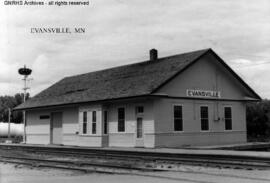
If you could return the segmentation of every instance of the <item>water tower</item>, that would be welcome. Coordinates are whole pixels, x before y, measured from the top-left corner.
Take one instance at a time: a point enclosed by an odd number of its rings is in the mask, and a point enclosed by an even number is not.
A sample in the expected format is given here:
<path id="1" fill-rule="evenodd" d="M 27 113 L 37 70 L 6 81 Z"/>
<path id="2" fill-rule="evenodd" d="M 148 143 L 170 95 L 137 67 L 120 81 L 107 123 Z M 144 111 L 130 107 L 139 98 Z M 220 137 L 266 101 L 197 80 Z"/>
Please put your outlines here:
<path id="1" fill-rule="evenodd" d="M 27 81 L 29 81 L 28 77 L 32 72 L 32 70 L 28 68 L 24 65 L 24 67 L 19 69 L 18 72 L 19 74 L 23 76 L 23 79 L 22 79 L 24 82 L 24 89 L 23 87 L 24 95 L 23 102 L 27 101 L 26 100 L 26 94 L 28 89 L 29 89 L 31 88 L 27 87 Z M 26 123 L 26 118 L 25 111 L 23 111 L 23 118 L 24 130 L 24 134 L 23 139 L 24 137 L 24 144 L 26 141 L 26 131 L 25 127 Z"/>

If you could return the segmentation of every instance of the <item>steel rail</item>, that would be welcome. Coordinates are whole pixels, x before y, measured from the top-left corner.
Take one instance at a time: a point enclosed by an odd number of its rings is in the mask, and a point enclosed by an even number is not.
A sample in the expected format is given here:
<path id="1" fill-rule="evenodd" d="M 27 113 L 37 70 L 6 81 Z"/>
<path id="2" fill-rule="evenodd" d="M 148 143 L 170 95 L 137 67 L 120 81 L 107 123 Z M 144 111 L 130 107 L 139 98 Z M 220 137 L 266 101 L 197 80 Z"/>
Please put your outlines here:
<path id="1" fill-rule="evenodd" d="M 250 169 L 256 168 L 259 169 L 270 169 L 270 161 L 266 162 L 265 160 L 260 162 L 257 161 L 259 160 L 252 160 L 246 161 L 246 159 L 235 159 L 231 160 L 230 158 L 225 157 L 211 158 L 211 159 L 204 157 L 200 157 L 198 154 L 196 157 L 192 156 L 186 156 L 174 158 L 175 157 L 162 157 L 158 156 L 148 157 L 143 157 L 140 155 L 124 155 L 126 154 L 119 155 L 107 153 L 106 154 L 88 153 L 82 153 L 72 152 L 52 151 L 48 150 L 42 151 L 38 151 L 40 152 L 48 154 L 59 154 L 68 156 L 72 156 L 76 155 L 77 157 L 82 156 L 84 156 L 90 158 L 101 158 L 99 157 L 110 159 L 114 159 L 131 160 L 135 161 L 140 160 L 147 162 L 151 162 L 162 163 L 162 162 L 166 163 L 180 163 L 192 165 L 206 165 L 220 167 L 236 167 Z"/>
<path id="2" fill-rule="evenodd" d="M 86 161 L 80 161 L 62 160 L 45 159 L 35 158 L 18 157 L 10 156 L 6 156 L 0 155 L 1 159 L 0 160 L 1 161 L 9 160 L 11 162 L 15 160 L 17 160 L 27 162 L 36 162 L 40 163 L 41 162 L 47 164 L 56 164 L 72 166 L 79 167 L 83 167 L 88 166 L 93 167 L 110 168 L 117 169 L 130 170 L 149 171 L 157 171 L 157 169 L 155 169 L 144 167 L 139 167 L 123 165 L 117 165 L 109 163 L 97 163 Z"/>
<path id="3" fill-rule="evenodd" d="M 220 155 L 198 154 L 177 154 L 169 153 L 151 152 L 125 151 L 119 150 L 97 149 L 92 149 L 70 148 L 48 147 L 28 146 L 8 146 L 0 146 L 1 149 L 15 149 L 35 153 L 41 153 L 72 156 L 84 156 L 88 158 L 98 157 L 114 159 L 135 160 L 142 160 L 150 162 L 160 162 L 179 163 L 195 165 L 203 165 L 225 167 L 236 167 L 250 169 L 256 168 L 259 169 L 270 169 L 270 158 L 258 157 L 239 156 L 227 155 Z"/>
<path id="4" fill-rule="evenodd" d="M 179 157 L 155 156 L 149 157 L 142 156 L 141 154 L 131 155 L 122 154 L 122 155 L 118 154 L 106 153 L 98 154 L 94 152 L 88 153 L 81 153 L 69 151 L 69 152 L 56 151 L 46 150 L 40 150 L 39 152 L 45 153 L 48 154 L 64 154 L 68 156 L 82 156 L 96 158 L 100 157 L 112 159 L 121 159 L 126 160 L 128 159 L 136 161 L 137 160 L 142 160 L 152 162 L 150 161 L 160 162 L 164 161 L 175 162 L 190 162 L 190 164 L 206 163 L 220 165 L 218 164 L 227 165 L 241 165 L 248 166 L 251 168 L 255 166 L 262 168 L 268 168 L 270 167 L 270 163 L 269 159 L 253 159 L 239 158 L 239 157 L 231 159 L 230 157 L 224 157 L 226 156 L 219 157 L 215 157 L 211 156 L 211 157 L 206 156 L 195 155 L 197 156 L 191 155 L 183 155 Z"/>
<path id="5" fill-rule="evenodd" d="M 187 154 L 181 153 L 182 154 L 170 153 L 158 152 L 136 151 L 119 150 L 111 149 L 92 149 L 70 148 L 50 147 L 28 146 L 6 146 L 8 145 L 1 146 L 0 144 L 0 149 L 15 149 L 36 152 L 60 153 L 79 155 L 83 155 L 87 156 L 90 155 L 107 156 L 109 155 L 117 157 L 125 157 L 127 156 L 137 158 L 146 159 L 160 157 L 165 158 L 174 158 L 189 157 L 191 158 L 198 157 L 206 159 L 222 159 L 222 158 L 238 160 L 247 161 L 259 162 L 261 161 L 265 162 L 270 163 L 270 158 L 258 157 L 241 156 L 235 155 L 226 155 L 218 154 L 214 155 L 210 154 L 191 154 L 185 153 Z"/>
<path id="6" fill-rule="evenodd" d="M 116 172 L 111 170 L 111 169 L 115 169 L 120 170 L 118 169 L 129 170 L 137 170 L 147 172 L 145 173 L 149 172 L 158 171 L 155 169 L 144 168 L 130 167 L 113 165 L 92 163 L 87 162 L 83 161 L 83 162 L 72 161 L 54 160 L 30 158 L 25 158 L 10 156 L 1 156 L 0 161 L 0 162 L 20 164 L 37 167 L 52 168 L 68 170 L 74 171 L 81 171 L 87 173 L 93 172 L 95 173 L 118 174 L 129 174 L 133 175 L 149 177 L 167 179 L 176 180 L 181 181 L 179 180 L 184 180 L 188 182 L 211 183 L 207 181 L 199 181 L 190 179 L 176 178 L 166 176 L 151 174 L 143 174 L 139 172 L 133 172 L 129 171 L 123 172 Z M 176 172 L 179 172 L 189 174 L 203 174 L 212 176 L 217 177 L 228 177 L 232 178 L 253 180 L 269 182 L 270 180 L 270 179 L 260 178 L 258 178 L 243 176 L 227 174 L 222 174 L 212 173 L 197 171 L 190 171 L 176 170 Z M 92 166 L 92 168 L 88 167 L 80 167 L 83 165 Z M 96 169 L 96 167 L 101 168 L 112 168 L 110 169 Z M 157 170 L 160 171 L 162 170 Z"/>

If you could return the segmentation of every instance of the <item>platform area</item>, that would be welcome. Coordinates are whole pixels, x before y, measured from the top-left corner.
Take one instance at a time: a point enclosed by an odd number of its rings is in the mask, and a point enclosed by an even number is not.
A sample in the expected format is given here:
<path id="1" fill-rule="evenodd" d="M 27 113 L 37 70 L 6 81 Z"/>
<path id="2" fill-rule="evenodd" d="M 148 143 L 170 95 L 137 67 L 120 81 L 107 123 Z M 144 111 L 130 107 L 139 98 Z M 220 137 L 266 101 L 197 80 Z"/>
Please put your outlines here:
<path id="1" fill-rule="evenodd" d="M 0 143 L 0 148 L 4 146 L 21 147 L 26 147 L 30 148 L 32 147 L 36 148 L 61 149 L 68 149 L 72 150 L 75 149 L 84 151 L 91 150 L 112 151 L 117 151 L 120 153 L 131 152 L 154 153 L 152 154 L 158 153 L 184 155 L 198 155 L 229 156 L 239 156 L 244 157 L 242 156 L 251 157 L 256 157 L 269 158 L 270 160 L 270 152 L 256 151 L 248 151 L 240 150 L 242 151 L 232 150 L 225 150 L 221 148 L 236 147 L 234 148 L 239 147 L 239 144 L 237 145 L 218 146 L 196 147 L 191 148 L 187 149 L 165 148 L 140 148 L 118 147 L 114 147 L 98 148 L 88 147 L 72 146 L 52 145 L 48 145 L 26 144 L 10 144 Z M 257 146 L 270 147 L 270 143 L 248 143 L 247 142 L 246 147 Z M 244 148 L 244 144 L 242 144 L 241 147 Z"/>

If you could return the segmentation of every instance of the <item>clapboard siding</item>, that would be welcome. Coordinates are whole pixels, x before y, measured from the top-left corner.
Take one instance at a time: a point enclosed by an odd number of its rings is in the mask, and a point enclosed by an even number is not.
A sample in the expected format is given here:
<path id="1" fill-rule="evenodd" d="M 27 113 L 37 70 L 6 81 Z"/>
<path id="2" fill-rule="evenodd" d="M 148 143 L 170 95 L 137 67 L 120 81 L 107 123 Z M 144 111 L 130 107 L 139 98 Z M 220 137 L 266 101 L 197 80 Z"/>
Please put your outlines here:
<path id="1" fill-rule="evenodd" d="M 48 134 L 28 134 L 26 140 L 27 143 L 30 144 L 49 144 L 50 142 L 50 135 Z"/>
<path id="2" fill-rule="evenodd" d="M 27 136 L 29 136 L 27 143 L 48 144 L 50 141 L 50 119 L 40 120 L 39 115 L 49 115 L 53 112 L 62 112 L 63 126 L 62 124 L 63 138 L 62 144 L 67 145 L 92 146 L 96 147 L 107 146 L 128 146 L 133 147 L 135 146 L 136 124 L 136 115 L 135 110 L 136 106 L 144 106 L 144 114 L 140 117 L 143 117 L 143 133 L 154 133 L 153 106 L 153 102 L 150 100 L 139 101 L 133 100 L 135 101 L 123 102 L 119 102 L 114 104 L 98 105 L 84 105 L 77 107 L 61 108 L 57 108 L 45 110 L 34 110 L 28 111 L 27 119 L 28 123 L 27 130 Z M 118 107 L 125 107 L 125 132 L 118 132 Z M 104 110 L 108 110 L 108 135 L 103 135 L 103 118 L 102 114 Z M 154 135 L 144 135 L 145 147 L 154 147 Z M 86 111 L 88 115 L 87 121 L 88 125 L 87 134 L 82 134 L 82 127 L 83 117 L 82 113 Z M 92 111 L 96 111 L 97 117 L 96 115 L 97 133 L 92 135 Z"/>
<path id="3" fill-rule="evenodd" d="M 198 101 L 178 99 L 161 99 L 155 101 L 154 105 L 155 123 L 155 145 L 160 147 L 161 146 L 167 146 L 177 147 L 185 145 L 208 145 L 219 144 L 238 143 L 242 143 L 246 142 L 246 120 L 245 103 L 237 102 L 213 101 Z M 183 110 L 183 131 L 179 132 L 174 132 L 173 105 L 181 105 Z M 200 106 L 208 106 L 209 114 L 209 131 L 201 131 L 200 110 Z M 232 107 L 232 131 L 225 131 L 224 111 L 224 106 L 228 106 Z M 215 121 L 215 116 L 220 117 L 220 121 Z"/>
<path id="4" fill-rule="evenodd" d="M 27 135 L 26 142 L 30 144 L 49 144 L 50 140 L 50 128 L 49 123 L 50 125 L 50 119 L 40 119 L 40 115 L 49 115 L 51 114 L 47 111 L 28 111 L 26 117 L 27 117 L 26 128 L 26 133 Z"/>
<path id="5" fill-rule="evenodd" d="M 80 146 L 97 147 L 101 147 L 102 141 L 101 143 L 102 138 L 99 136 L 80 135 L 66 134 L 63 137 L 63 144 L 66 145 Z"/>
<path id="6" fill-rule="evenodd" d="M 144 108 L 144 114 L 142 115 L 143 119 L 143 129 L 144 129 L 143 133 L 153 133 L 154 131 L 153 105 L 153 104 L 152 100 L 137 101 L 135 100 L 136 101 L 123 102 L 115 103 L 108 106 L 107 111 L 108 109 L 109 129 L 109 146 L 123 146 L 134 147 L 135 145 L 136 125 L 136 121 L 137 119 L 135 110 L 136 106 L 143 106 Z M 124 106 L 125 110 L 125 132 L 118 132 L 118 108 L 119 108 Z M 153 136 L 144 136 L 145 145 L 145 147 L 153 147 L 154 143 L 154 139 Z"/>
<path id="7" fill-rule="evenodd" d="M 241 143 L 246 142 L 246 131 L 231 131 L 229 132 L 206 132 L 200 133 L 196 132 L 190 133 L 165 133 L 155 134 L 156 142 L 155 147 L 177 147 L 190 146 L 190 145 L 194 146 L 199 145 L 197 146 L 206 145 L 215 145 L 224 144 Z"/>
<path id="8" fill-rule="evenodd" d="M 232 76 L 228 70 L 224 68 L 224 67 L 221 63 L 216 61 L 216 58 L 212 54 L 208 53 L 203 58 L 199 59 L 196 63 L 176 77 L 157 91 L 157 93 L 163 93 L 172 96 L 183 97 L 187 97 L 187 89 L 197 89 L 215 91 L 220 91 L 221 93 L 220 99 L 228 99 L 243 100 L 247 96 L 251 95 L 247 89 L 242 86 L 239 80 Z"/>

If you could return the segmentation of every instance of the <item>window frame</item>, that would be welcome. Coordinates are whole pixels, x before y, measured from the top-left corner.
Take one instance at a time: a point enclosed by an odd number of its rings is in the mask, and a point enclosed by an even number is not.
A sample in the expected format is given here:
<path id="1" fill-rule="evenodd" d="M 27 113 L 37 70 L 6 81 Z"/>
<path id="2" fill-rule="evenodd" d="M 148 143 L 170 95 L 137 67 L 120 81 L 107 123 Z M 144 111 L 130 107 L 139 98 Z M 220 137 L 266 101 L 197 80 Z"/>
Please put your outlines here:
<path id="1" fill-rule="evenodd" d="M 184 132 L 184 121 L 183 108 L 184 110 L 183 104 L 173 104 L 173 110 L 172 108 L 173 113 L 172 111 L 173 115 L 173 132 L 177 133 L 181 133 Z M 182 121 L 182 130 L 176 130 L 175 127 L 175 108 L 176 106 L 180 106 L 181 107 L 181 111 L 182 115 L 181 113 L 182 117 L 181 119 Z"/>
<path id="2" fill-rule="evenodd" d="M 229 106 L 227 105 L 223 107 L 223 110 L 224 114 L 223 112 L 224 116 L 224 131 L 232 131 L 233 129 L 233 113 L 232 106 Z M 231 122 L 231 129 L 226 129 L 226 121 L 225 112 L 225 108 L 230 108 L 231 112 L 231 118 L 229 118 Z"/>
<path id="3" fill-rule="evenodd" d="M 126 131 L 126 123 L 125 125 L 126 121 L 125 118 L 126 120 L 126 111 L 125 107 L 118 107 L 117 110 L 117 132 L 120 133 L 125 133 Z M 123 119 L 119 118 L 120 114 L 119 116 L 119 110 L 122 109 L 123 109 L 124 112 L 123 115 L 124 113 L 123 117 L 124 115 Z M 124 127 L 123 131 L 121 130 L 120 132 L 119 128 L 120 130 L 120 124 L 119 126 L 120 122 L 123 122 L 123 129 Z"/>
<path id="4" fill-rule="evenodd" d="M 199 110 L 200 124 L 200 132 L 209 132 L 210 130 L 210 124 L 209 115 L 210 117 L 209 112 L 209 105 L 200 105 Z M 208 128 L 207 130 L 203 130 L 202 127 L 203 126 L 202 123 L 202 119 L 206 119 L 207 118 L 202 118 L 201 112 L 201 108 L 203 107 L 207 107 L 207 114 Z"/>
<path id="5" fill-rule="evenodd" d="M 135 114 L 138 115 L 143 115 L 145 110 L 145 107 L 142 105 L 136 105 L 135 108 Z M 142 108 L 142 112 L 138 112 L 140 111 L 137 109 Z"/>

